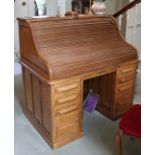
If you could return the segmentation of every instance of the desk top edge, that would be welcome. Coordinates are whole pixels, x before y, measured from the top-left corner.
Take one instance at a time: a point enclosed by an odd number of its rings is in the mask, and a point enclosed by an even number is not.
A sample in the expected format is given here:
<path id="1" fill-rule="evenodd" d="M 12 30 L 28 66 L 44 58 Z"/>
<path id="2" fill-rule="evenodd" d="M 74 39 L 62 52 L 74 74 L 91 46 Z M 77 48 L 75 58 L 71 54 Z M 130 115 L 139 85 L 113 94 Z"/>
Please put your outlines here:
<path id="1" fill-rule="evenodd" d="M 107 15 L 98 16 L 92 15 L 78 15 L 78 17 L 76 18 L 72 16 L 64 16 L 60 17 L 56 16 L 38 16 L 40 17 L 35 16 L 31 17 L 26 17 L 22 18 L 20 17 L 16 19 L 20 21 L 35 22 L 46 21 L 44 20 L 49 21 L 53 20 L 52 21 L 67 20 L 74 20 L 83 19 L 98 18 L 111 18 L 116 19 L 111 15 L 107 14 Z"/>

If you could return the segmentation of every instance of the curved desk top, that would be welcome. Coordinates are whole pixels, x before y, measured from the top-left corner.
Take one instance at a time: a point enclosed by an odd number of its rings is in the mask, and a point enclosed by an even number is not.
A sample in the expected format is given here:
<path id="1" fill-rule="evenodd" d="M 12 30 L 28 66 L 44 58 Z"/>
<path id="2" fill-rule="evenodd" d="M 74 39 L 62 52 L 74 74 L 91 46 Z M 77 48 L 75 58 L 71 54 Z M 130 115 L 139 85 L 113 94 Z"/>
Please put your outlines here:
<path id="1" fill-rule="evenodd" d="M 136 60 L 137 58 L 137 52 L 135 48 L 127 43 L 123 38 L 120 33 L 118 29 L 117 24 L 115 20 L 112 16 L 81 16 L 76 19 L 69 17 L 58 17 L 36 18 L 19 19 L 20 31 L 21 58 L 22 64 L 26 63 L 34 69 L 38 68 L 45 74 L 42 76 L 47 76 L 47 79 L 52 80 L 66 78 L 93 71 L 106 67 L 111 66 L 117 66 L 122 63 L 127 61 Z"/>

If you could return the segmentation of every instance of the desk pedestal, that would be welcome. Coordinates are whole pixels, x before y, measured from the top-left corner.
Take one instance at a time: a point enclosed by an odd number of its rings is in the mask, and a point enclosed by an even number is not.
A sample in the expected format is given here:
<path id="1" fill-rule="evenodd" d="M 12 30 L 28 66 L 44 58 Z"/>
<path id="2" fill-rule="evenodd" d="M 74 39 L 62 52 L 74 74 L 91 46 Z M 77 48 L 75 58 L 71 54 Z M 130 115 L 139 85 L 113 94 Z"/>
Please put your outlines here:
<path id="1" fill-rule="evenodd" d="M 44 81 L 38 77 L 31 71 L 27 68 L 23 66 L 23 77 L 25 92 L 25 114 L 39 132 L 52 148 L 56 148 L 61 146 L 81 137 L 83 133 L 82 128 L 83 109 L 82 108 L 83 101 L 85 97 L 88 93 L 91 88 L 100 95 L 100 101 L 97 107 L 97 111 L 98 111 L 109 118 L 113 120 L 117 119 L 120 116 L 126 111 L 127 111 L 132 104 L 133 97 L 134 91 L 134 84 L 137 65 L 137 61 L 132 61 L 120 65 L 115 67 L 104 68 L 102 71 L 98 71 L 84 74 L 70 78 L 54 81 L 49 84 Z"/>

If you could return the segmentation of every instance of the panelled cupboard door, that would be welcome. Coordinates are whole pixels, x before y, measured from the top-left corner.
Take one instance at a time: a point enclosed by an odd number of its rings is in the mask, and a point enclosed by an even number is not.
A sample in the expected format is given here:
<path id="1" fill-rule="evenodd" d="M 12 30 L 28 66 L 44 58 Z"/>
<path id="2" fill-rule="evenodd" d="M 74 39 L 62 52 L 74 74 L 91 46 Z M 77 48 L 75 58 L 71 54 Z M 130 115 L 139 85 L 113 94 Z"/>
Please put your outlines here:
<path id="1" fill-rule="evenodd" d="M 40 98 L 41 95 L 40 82 L 37 77 L 33 76 L 32 79 L 33 92 L 33 96 L 34 108 L 34 116 L 36 120 L 40 123 L 42 123 L 42 112 L 41 97 Z"/>
<path id="2" fill-rule="evenodd" d="M 24 83 L 25 95 L 26 102 L 25 100 L 26 104 L 26 109 L 29 113 L 33 114 L 33 107 L 32 92 L 32 88 L 31 77 L 32 77 L 29 71 L 25 69 L 23 69 L 23 71 L 24 77 L 23 75 L 24 79 Z"/>

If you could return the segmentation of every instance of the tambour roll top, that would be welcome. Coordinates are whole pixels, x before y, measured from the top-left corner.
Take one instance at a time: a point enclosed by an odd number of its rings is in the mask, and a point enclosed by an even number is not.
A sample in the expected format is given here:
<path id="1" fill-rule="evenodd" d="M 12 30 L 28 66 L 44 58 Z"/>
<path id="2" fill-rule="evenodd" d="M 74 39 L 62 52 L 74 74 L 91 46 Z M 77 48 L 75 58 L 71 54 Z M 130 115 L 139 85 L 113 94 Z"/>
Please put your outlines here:
<path id="1" fill-rule="evenodd" d="M 79 74 L 89 72 L 108 66 L 117 66 L 121 63 L 137 59 L 137 52 L 135 48 L 130 45 L 122 38 L 118 29 L 117 24 L 115 20 L 112 16 L 80 16 L 76 19 L 69 17 L 59 17 L 33 18 L 17 19 L 19 20 L 20 36 L 21 56 L 21 60 L 23 64 L 27 65 L 31 64 L 31 68 L 37 72 L 42 72 L 42 76 L 43 76 L 49 80 L 53 80 L 75 76 Z"/>

